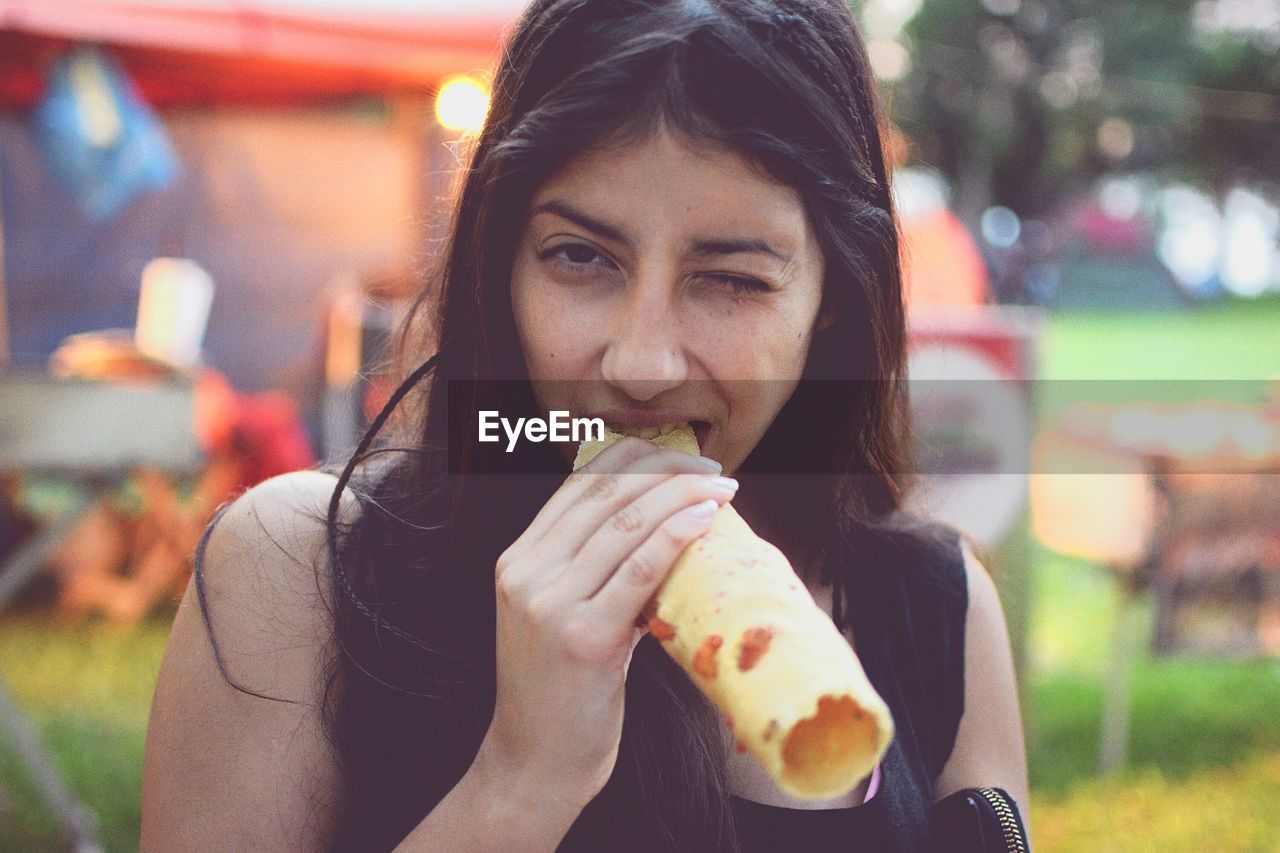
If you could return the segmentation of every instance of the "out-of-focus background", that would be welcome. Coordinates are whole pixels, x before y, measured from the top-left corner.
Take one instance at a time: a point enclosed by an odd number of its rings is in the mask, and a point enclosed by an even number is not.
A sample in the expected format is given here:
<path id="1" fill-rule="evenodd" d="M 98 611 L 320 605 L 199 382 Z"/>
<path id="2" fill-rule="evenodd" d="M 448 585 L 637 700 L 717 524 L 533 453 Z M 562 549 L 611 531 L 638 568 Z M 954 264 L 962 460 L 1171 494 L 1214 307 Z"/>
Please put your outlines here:
<path id="1" fill-rule="evenodd" d="M 1280 850 L 1280 0 L 854 0 L 888 109 L 910 303 L 912 387 L 924 474 L 915 504 L 966 529 L 999 583 L 1020 668 L 1031 772 L 1033 837 L 1037 850 Z M 499 45 L 525 3 L 517 0 L 0 0 L 0 850 L 136 849 L 144 734 L 155 675 L 197 538 L 215 506 L 262 478 L 342 456 L 389 391 L 382 349 L 440 242 L 466 136 L 482 124 Z"/>

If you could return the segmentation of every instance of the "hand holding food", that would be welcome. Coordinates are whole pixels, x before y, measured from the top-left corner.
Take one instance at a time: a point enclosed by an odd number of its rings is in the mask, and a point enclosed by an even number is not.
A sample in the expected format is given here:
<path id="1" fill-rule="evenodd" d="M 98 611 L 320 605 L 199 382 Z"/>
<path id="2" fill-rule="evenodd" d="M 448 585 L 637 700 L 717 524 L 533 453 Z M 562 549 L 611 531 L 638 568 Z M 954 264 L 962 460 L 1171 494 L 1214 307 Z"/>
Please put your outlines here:
<path id="1" fill-rule="evenodd" d="M 649 630 L 723 713 L 738 738 L 738 750 L 750 752 L 784 792 L 804 799 L 829 799 L 846 793 L 871 771 L 883 755 L 893 735 L 893 723 L 887 706 L 871 685 L 849 643 L 815 602 L 781 551 L 756 535 L 730 504 L 718 507 L 706 532 L 685 548 L 656 592 L 648 620 Z M 692 430 L 683 424 L 633 432 L 655 444 L 697 455 L 700 451 Z M 583 442 L 574 465 L 575 471 L 623 436 L 607 429 L 603 440 Z"/>
<path id="2" fill-rule="evenodd" d="M 718 464 L 636 441 L 592 467 L 601 476 L 570 478 L 555 492 L 521 536 L 504 551 L 495 570 L 497 691 L 494 715 L 482 748 L 505 772 L 529 779 L 571 781 L 562 796 L 583 805 L 606 784 L 615 764 L 621 736 L 626 675 L 634 648 L 645 632 L 635 625 L 639 614 L 684 547 L 707 529 L 716 506 L 730 498 L 733 490 L 716 482 Z"/>

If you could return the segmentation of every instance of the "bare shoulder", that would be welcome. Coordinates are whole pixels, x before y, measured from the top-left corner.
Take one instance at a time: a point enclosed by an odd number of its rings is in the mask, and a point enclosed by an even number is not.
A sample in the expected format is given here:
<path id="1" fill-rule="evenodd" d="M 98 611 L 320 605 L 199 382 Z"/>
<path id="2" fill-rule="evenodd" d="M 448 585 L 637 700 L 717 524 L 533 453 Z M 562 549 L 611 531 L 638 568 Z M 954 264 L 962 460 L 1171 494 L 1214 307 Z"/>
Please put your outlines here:
<path id="1" fill-rule="evenodd" d="M 964 564 L 969 603 L 969 613 L 967 619 L 967 628 L 972 619 L 984 624 L 990 623 L 994 619 L 999 619 L 1003 628 L 1003 611 L 995 583 L 988 569 L 981 563 L 967 543 L 962 543 L 961 549 L 964 557 Z"/>
<path id="2" fill-rule="evenodd" d="M 207 534 L 202 563 L 203 611 L 194 577 L 179 608 L 159 674 L 148 727 L 143 786 L 142 849 L 318 849 L 324 846 L 326 813 L 337 787 L 336 767 L 321 726 L 331 627 L 328 602 L 325 515 L 337 478 L 319 471 L 303 471 L 275 477 L 249 490 L 225 508 Z M 356 517 L 356 499 L 344 494 L 339 516 L 348 521 Z"/>
<path id="3" fill-rule="evenodd" d="M 325 518 L 337 478 L 324 472 L 307 470 L 289 473 L 266 480 L 234 500 L 213 526 L 208 539 L 203 576 L 206 602 L 213 607 L 220 598 L 227 601 L 225 619 L 287 617 L 305 623 L 304 615 L 318 610 L 327 616 L 327 528 Z M 359 505 L 348 490 L 339 507 L 339 521 L 348 522 L 354 519 Z"/>
<path id="4" fill-rule="evenodd" d="M 968 602 L 965 631 L 964 709 L 951 756 L 935 784 L 935 800 L 962 788 L 991 786 L 1005 788 L 1018 803 L 1025 819 L 1028 811 L 1028 790 L 1024 733 L 1011 651 L 1005 618 L 996 586 L 989 572 L 966 545 L 964 549 Z"/>

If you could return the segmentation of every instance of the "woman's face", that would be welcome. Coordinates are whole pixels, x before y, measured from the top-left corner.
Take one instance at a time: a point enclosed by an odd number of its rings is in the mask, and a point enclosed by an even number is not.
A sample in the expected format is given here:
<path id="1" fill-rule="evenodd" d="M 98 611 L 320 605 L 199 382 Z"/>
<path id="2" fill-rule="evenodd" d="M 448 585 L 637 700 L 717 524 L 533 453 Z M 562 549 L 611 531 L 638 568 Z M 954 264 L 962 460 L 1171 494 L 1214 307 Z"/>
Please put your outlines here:
<path id="1" fill-rule="evenodd" d="M 608 424 L 646 426 L 675 421 L 694 421 L 703 452 L 732 473 L 752 451 L 794 390 L 804 368 L 822 297 L 823 258 L 799 197 L 790 187 L 767 179 L 734 154 L 703 147 L 693 151 L 662 130 L 644 142 L 625 149 L 585 154 L 549 179 L 535 195 L 515 254 L 511 283 L 514 317 L 535 396 L 543 412 L 566 410 L 576 417 L 603 417 Z M 563 442 L 561 452 L 570 460 L 577 447 Z"/>

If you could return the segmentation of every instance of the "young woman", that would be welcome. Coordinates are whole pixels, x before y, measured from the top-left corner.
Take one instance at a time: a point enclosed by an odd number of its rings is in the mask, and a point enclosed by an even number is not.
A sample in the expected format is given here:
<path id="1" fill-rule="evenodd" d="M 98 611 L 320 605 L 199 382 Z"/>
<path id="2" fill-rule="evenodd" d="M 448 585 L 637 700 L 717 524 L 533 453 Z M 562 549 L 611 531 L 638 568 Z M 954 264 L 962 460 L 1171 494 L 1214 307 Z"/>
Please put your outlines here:
<path id="1" fill-rule="evenodd" d="M 898 239 L 872 78 L 852 16 L 841 0 L 535 0 L 512 35 L 496 76 L 492 108 L 464 174 L 444 262 L 401 339 L 419 366 L 383 412 L 401 414 L 398 444 L 352 460 L 341 478 L 314 470 L 271 479 L 224 508 L 209 529 L 160 673 L 148 735 L 142 829 L 144 849 L 541 850 L 921 850 L 929 844 L 931 804 L 962 787 L 1000 786 L 1026 804 L 1025 758 L 1012 664 L 999 603 L 990 577 L 950 531 L 905 516 L 904 326 Z M 893 714 L 897 733 L 879 768 L 845 797 L 823 802 L 793 800 L 741 753 L 715 707 L 636 620 L 683 547 L 707 529 L 711 509 L 730 500 L 757 532 L 780 548 L 849 640 Z M 569 477 L 574 444 L 478 442 L 477 411 L 512 419 L 563 410 L 628 426 L 694 421 L 706 460 L 627 438 Z"/>

